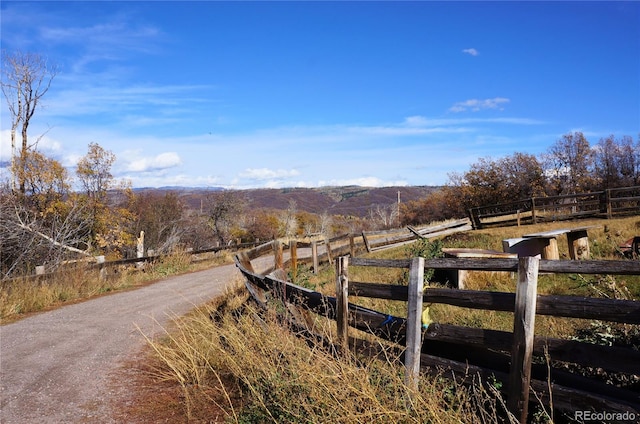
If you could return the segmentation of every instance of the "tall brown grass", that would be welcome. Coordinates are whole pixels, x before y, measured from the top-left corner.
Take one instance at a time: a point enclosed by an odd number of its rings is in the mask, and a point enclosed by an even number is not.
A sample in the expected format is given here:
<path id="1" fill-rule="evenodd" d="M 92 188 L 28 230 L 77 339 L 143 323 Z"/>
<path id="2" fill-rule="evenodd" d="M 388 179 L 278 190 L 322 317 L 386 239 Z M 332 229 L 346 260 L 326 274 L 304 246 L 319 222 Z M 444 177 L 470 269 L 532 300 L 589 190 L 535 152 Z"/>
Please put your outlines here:
<path id="1" fill-rule="evenodd" d="M 442 378 L 422 378 L 417 391 L 410 391 L 403 383 L 404 369 L 397 353 L 382 345 L 377 345 L 378 355 L 373 357 L 352 350 L 339 353 L 298 337 L 282 324 L 273 313 L 262 311 L 248 304 L 245 290 L 238 289 L 213 303 L 199 307 L 190 314 L 175 321 L 175 328 L 161 339 L 149 341 L 160 363 L 153 371 L 156 381 L 172 381 L 182 387 L 184 415 L 189 422 L 211 422 L 206 410 L 224 410 L 224 422 L 250 423 L 452 423 L 497 422 L 504 417 L 500 396 L 483 387 L 469 388 Z M 331 344 L 334 340 L 331 324 L 321 328 L 321 335 Z"/>
<path id="2" fill-rule="evenodd" d="M 91 269 L 85 266 L 78 265 L 61 269 L 57 272 L 39 277 L 26 277 L 0 282 L 0 322 L 5 323 L 18 319 L 26 314 L 40 311 L 77 301 L 113 292 L 142 286 L 169 276 L 232 262 L 230 253 L 207 254 L 195 261 L 190 253 L 179 251 L 150 263 L 145 263 L 141 269 L 134 265 L 110 267 L 106 267 L 102 270 Z"/>

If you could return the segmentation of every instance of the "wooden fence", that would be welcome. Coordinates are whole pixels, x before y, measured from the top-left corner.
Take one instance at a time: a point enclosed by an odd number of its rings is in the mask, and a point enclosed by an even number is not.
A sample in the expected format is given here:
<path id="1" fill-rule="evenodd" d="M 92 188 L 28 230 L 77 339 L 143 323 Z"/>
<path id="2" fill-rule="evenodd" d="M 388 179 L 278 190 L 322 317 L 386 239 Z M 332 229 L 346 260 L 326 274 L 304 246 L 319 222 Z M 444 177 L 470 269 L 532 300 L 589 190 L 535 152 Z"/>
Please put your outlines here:
<path id="1" fill-rule="evenodd" d="M 236 264 L 246 278 L 248 291 L 266 308 L 271 298 L 286 302 L 294 316 L 298 307 L 337 321 L 338 333 L 343 346 L 355 338 L 348 333 L 351 327 L 403 345 L 407 385 L 417 385 L 419 372 L 449 375 L 461 381 L 469 381 L 479 376 L 485 381 L 499 381 L 506 396 L 508 409 L 523 424 L 526 420 L 529 401 L 537 401 L 561 411 L 604 411 L 640 417 L 640 393 L 568 371 L 557 363 L 602 370 L 635 379 L 640 375 L 640 352 L 630 348 L 597 345 L 578 341 L 534 336 L 535 315 L 545 315 L 607 321 L 636 325 L 640 324 L 640 301 L 566 296 L 538 295 L 536 290 L 538 273 L 566 273 L 640 275 L 640 263 L 636 261 L 574 261 L 540 260 L 536 258 L 493 259 L 447 258 L 442 259 L 380 260 L 351 257 L 336 258 L 336 297 L 328 296 L 287 282 L 283 272 L 276 271 L 265 275 L 255 272 L 250 260 L 260 255 L 255 250 L 236 254 Z M 519 273 L 515 293 L 506 293 L 422 287 L 422 277 L 425 269 L 502 271 Z M 514 331 L 510 332 L 433 323 L 421 331 L 422 303 L 437 303 L 484 310 L 514 312 Z M 349 267 L 355 266 L 409 268 L 408 286 L 349 281 Z M 360 296 L 408 302 L 408 317 L 396 317 L 360 306 L 350 301 Z"/>
<path id="2" fill-rule="evenodd" d="M 472 229 L 468 219 L 441 224 L 428 226 L 399 228 L 381 231 L 371 231 L 358 234 L 345 234 L 327 239 L 320 238 L 312 242 L 300 242 L 292 241 L 293 245 L 292 250 L 295 251 L 296 247 L 312 249 L 312 255 L 301 261 L 312 262 L 315 273 L 322 261 L 332 263 L 332 258 L 342 255 L 349 254 L 355 257 L 356 252 L 369 251 L 376 248 L 387 247 L 419 238 L 431 238 Z M 75 262 L 68 262 L 69 266 L 80 264 L 90 269 L 95 268 L 102 270 L 112 267 L 131 265 L 138 265 L 159 260 L 166 255 L 154 255 L 149 249 L 149 255 L 109 261 L 104 261 L 104 256 L 88 257 Z M 192 255 L 214 252 L 252 248 L 258 245 L 260 241 L 242 243 L 239 238 L 227 245 L 186 251 Z M 56 274 L 59 270 L 47 271 L 46 266 L 36 266 L 34 275 L 1 279 L 0 284 L 7 285 L 27 279 L 45 279 Z M 272 250 L 272 241 L 262 244 L 259 250 Z M 296 262 L 295 253 L 292 251 L 292 261 Z M 319 252 L 319 248 L 323 248 L 324 252 Z"/>
<path id="3" fill-rule="evenodd" d="M 591 217 L 610 218 L 618 216 L 640 213 L 640 186 L 609 189 L 604 191 L 587 193 L 545 197 L 535 197 L 502 204 L 471 208 L 468 213 L 474 229 L 478 229 L 493 226 L 516 225 L 522 223 L 534 223 Z"/>
<path id="4" fill-rule="evenodd" d="M 37 266 L 35 269 L 35 274 L 23 276 L 1 279 L 0 286 L 9 286 L 14 283 L 29 280 L 45 280 L 56 275 L 66 266 L 82 266 L 88 269 L 97 269 L 101 271 L 114 267 L 131 265 L 132 266 L 138 266 L 141 264 L 153 262 L 161 260 L 170 255 L 164 254 L 158 255 L 152 254 L 134 258 L 119 259 L 110 261 L 105 261 L 103 256 L 90 257 L 73 262 L 68 262 L 67 264 L 52 271 L 47 271 L 45 266 Z M 208 253 L 213 253 L 225 250 L 234 250 L 251 248 L 256 246 L 260 242 L 252 242 L 250 243 L 238 243 L 195 250 L 188 250 L 187 253 L 193 256 Z"/>

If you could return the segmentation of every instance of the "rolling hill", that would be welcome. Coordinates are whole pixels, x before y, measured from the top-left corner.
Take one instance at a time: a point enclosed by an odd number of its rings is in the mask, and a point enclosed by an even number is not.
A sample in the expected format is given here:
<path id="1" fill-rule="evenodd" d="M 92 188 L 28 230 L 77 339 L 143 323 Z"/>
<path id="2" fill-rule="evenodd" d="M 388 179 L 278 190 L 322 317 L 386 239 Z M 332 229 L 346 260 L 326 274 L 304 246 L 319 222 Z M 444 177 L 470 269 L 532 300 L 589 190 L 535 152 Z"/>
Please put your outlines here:
<path id="1" fill-rule="evenodd" d="M 285 210 L 290 207 L 290 202 L 295 202 L 297 210 L 320 214 L 326 212 L 332 215 L 337 215 L 365 217 L 373 205 L 390 205 L 398 203 L 398 192 L 402 203 L 426 197 L 430 193 L 439 189 L 439 187 L 426 186 L 381 187 L 341 186 L 339 187 L 298 188 L 264 189 L 253 189 L 241 190 L 240 193 L 245 196 L 249 207 Z M 182 187 L 165 187 L 161 188 L 146 188 L 136 189 L 136 192 L 176 192 L 190 208 L 197 209 L 201 208 L 201 203 L 211 191 L 219 191 L 221 188 L 211 188 L 207 189 Z"/>

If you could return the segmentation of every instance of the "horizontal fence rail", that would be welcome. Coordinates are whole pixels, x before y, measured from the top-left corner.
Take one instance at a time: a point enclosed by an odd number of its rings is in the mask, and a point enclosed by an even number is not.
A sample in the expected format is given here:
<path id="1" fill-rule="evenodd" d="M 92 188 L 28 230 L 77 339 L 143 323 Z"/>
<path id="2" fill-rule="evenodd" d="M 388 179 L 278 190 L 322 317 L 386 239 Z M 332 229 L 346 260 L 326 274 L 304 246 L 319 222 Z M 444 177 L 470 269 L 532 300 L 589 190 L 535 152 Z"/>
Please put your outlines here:
<path id="1" fill-rule="evenodd" d="M 171 255 L 169 254 L 159 254 L 157 255 L 150 255 L 133 258 L 129 258 L 105 261 L 103 256 L 92 257 L 68 264 L 66 265 L 82 266 L 89 270 L 94 269 L 101 270 L 112 267 L 131 265 L 136 265 L 155 262 Z M 240 243 L 195 250 L 191 249 L 186 251 L 186 253 L 193 256 L 208 253 L 214 253 L 226 250 L 235 250 L 251 248 L 256 246 L 257 242 L 251 242 L 247 243 Z M 61 269 L 47 272 L 37 272 L 33 275 L 14 277 L 0 280 L 0 286 L 8 286 L 14 283 L 29 280 L 44 280 L 51 277 L 54 277 L 61 272 Z M 45 267 L 37 267 L 36 271 L 40 269 Z"/>

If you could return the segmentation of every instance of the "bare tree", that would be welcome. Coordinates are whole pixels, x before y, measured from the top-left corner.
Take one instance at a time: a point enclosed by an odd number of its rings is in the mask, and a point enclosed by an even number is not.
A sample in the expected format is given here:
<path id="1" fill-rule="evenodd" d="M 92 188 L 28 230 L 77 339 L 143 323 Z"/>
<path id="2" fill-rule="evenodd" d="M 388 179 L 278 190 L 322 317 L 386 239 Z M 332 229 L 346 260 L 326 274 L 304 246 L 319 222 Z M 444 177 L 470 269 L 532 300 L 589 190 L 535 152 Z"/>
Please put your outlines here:
<path id="1" fill-rule="evenodd" d="M 371 205 L 369 211 L 369 215 L 371 220 L 376 228 L 385 229 L 392 228 L 393 224 L 397 222 L 398 216 L 398 209 L 397 204 L 393 203 L 394 204 L 386 204 L 388 205 L 379 204 Z"/>
<path id="2" fill-rule="evenodd" d="M 621 185 L 624 186 L 631 186 L 640 185 L 640 134 L 634 146 L 633 140 L 631 136 L 623 136 L 619 142 L 620 156 L 620 171 L 622 180 Z"/>
<path id="3" fill-rule="evenodd" d="M 593 182 L 592 178 L 593 158 L 593 151 L 586 137 L 580 131 L 563 135 L 561 139 L 557 140 L 555 144 L 550 147 L 545 157 L 547 168 L 547 175 L 552 185 L 553 194 L 572 194 L 586 191 L 592 188 Z"/>
<path id="4" fill-rule="evenodd" d="M 289 200 L 288 208 L 283 214 L 281 219 L 282 233 L 287 237 L 292 237 L 296 235 L 298 229 L 297 210 L 297 202 L 294 200 Z"/>
<path id="5" fill-rule="evenodd" d="M 11 188 L 15 189 L 16 178 L 21 193 L 25 194 L 25 173 L 26 159 L 29 151 L 37 145 L 37 140 L 29 145 L 28 136 L 28 130 L 31 120 L 43 97 L 49 89 L 52 81 L 57 73 L 57 69 L 49 64 L 46 59 L 38 54 L 18 52 L 10 53 L 3 50 L 2 57 L 2 71 L 1 88 L 7 103 L 11 121 L 12 170 L 13 175 Z M 21 141 L 20 152 L 16 156 L 16 134 L 19 126 L 21 130 Z"/>
<path id="6" fill-rule="evenodd" d="M 133 221 L 131 231 L 135 234 L 139 234 L 141 230 L 145 232 L 145 244 L 147 248 L 153 249 L 157 253 L 166 253 L 172 251 L 180 242 L 186 231 L 186 224 L 184 220 L 184 205 L 177 194 L 173 192 L 161 194 L 151 192 L 134 196 L 127 208 L 135 217 Z"/>
<path id="7" fill-rule="evenodd" d="M 238 216 L 244 211 L 245 199 L 239 192 L 223 190 L 210 193 L 206 197 L 205 201 L 207 214 L 211 224 L 220 243 L 223 245 L 230 235 L 232 225 L 238 220 Z"/>
<path id="8" fill-rule="evenodd" d="M 90 223 L 87 219 L 82 206 L 72 201 L 67 203 L 67 209 L 62 213 L 53 214 L 49 219 L 44 220 L 37 210 L 26 207 L 17 194 L 10 191 L 8 187 L 0 189 L 0 274 L 3 278 L 30 273 L 38 265 L 46 265 L 51 268 L 57 267 L 64 260 L 79 257 L 87 257 L 88 236 Z"/>
<path id="9" fill-rule="evenodd" d="M 612 134 L 608 137 L 600 139 L 595 149 L 594 157 L 595 169 L 595 177 L 597 178 L 602 189 L 607 189 L 617 187 L 621 185 L 623 167 L 622 148 L 616 141 Z"/>

